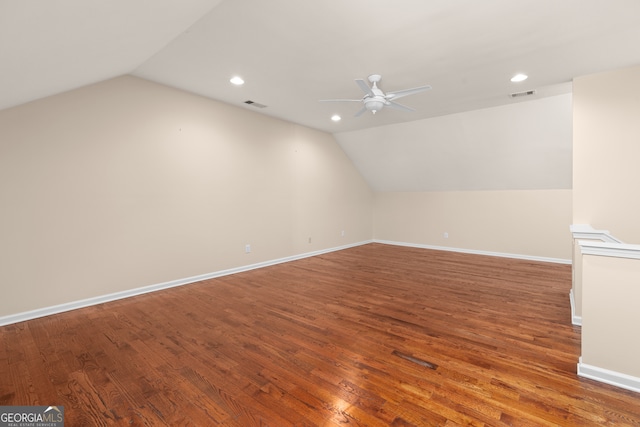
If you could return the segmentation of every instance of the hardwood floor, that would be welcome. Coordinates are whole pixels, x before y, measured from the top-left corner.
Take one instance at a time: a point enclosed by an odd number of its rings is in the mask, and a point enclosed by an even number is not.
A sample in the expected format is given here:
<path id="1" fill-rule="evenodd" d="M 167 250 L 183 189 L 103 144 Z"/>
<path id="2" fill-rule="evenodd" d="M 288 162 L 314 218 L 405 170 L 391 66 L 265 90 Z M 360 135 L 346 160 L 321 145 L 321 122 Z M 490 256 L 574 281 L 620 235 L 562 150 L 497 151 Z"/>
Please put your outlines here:
<path id="1" fill-rule="evenodd" d="M 0 405 L 64 405 L 66 426 L 140 425 L 321 426 L 537 426 L 640 425 L 640 395 L 575 376 L 580 347 L 579 328 L 570 325 L 570 266 L 384 245 L 368 245 L 100 305 L 0 328 Z"/>

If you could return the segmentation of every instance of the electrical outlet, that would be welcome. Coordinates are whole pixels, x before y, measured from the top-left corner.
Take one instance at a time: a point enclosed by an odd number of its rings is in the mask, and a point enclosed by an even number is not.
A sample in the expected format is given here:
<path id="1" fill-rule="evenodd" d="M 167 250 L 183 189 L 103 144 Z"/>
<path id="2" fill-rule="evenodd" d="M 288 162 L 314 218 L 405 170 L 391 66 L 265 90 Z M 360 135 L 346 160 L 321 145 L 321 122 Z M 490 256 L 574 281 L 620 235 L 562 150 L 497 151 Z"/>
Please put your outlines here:
<path id="1" fill-rule="evenodd" d="M 251 251 L 251 246 L 252 245 L 248 244 L 246 245 L 245 246 L 245 253 L 250 253 Z"/>
<path id="2" fill-rule="evenodd" d="M 308 239 L 308 243 L 311 243 L 312 241 L 310 236 Z"/>
<path id="3" fill-rule="evenodd" d="M 449 236 L 448 232 L 444 232 L 444 238 L 448 238 Z"/>
<path id="4" fill-rule="evenodd" d="M 344 237 L 345 236 L 345 232 L 343 229 L 341 232 L 341 237 Z"/>

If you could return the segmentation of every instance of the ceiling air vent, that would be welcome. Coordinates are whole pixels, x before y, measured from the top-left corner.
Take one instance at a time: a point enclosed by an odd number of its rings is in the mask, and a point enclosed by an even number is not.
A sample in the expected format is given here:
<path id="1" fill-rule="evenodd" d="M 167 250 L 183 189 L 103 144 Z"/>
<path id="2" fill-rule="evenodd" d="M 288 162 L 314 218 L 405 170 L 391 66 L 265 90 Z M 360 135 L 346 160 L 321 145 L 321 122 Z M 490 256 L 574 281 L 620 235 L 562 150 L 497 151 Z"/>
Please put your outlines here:
<path id="1" fill-rule="evenodd" d="M 261 108 L 265 108 L 268 106 L 249 100 L 243 102 L 246 103 L 244 104 L 250 105 L 254 107 Z"/>
<path id="2" fill-rule="evenodd" d="M 511 98 L 521 97 L 533 95 L 535 94 L 535 90 L 531 90 L 522 92 L 515 93 L 511 93 L 510 96 Z"/>

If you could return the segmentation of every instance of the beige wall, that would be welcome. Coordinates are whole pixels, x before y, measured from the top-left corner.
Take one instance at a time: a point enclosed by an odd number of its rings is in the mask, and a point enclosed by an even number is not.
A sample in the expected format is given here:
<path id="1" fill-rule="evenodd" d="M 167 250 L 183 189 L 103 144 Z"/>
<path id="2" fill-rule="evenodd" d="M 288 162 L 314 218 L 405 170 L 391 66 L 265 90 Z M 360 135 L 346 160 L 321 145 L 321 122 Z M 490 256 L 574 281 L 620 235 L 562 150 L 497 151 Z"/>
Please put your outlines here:
<path id="1" fill-rule="evenodd" d="M 574 79 L 573 114 L 574 131 L 573 164 L 573 224 L 588 224 L 597 229 L 607 229 L 614 236 L 627 243 L 640 243 L 640 227 L 638 223 L 640 212 L 640 198 L 638 194 L 640 183 L 640 111 L 640 66 L 582 77 Z"/>
<path id="2" fill-rule="evenodd" d="M 374 222 L 374 239 L 386 240 L 417 244 L 447 247 L 570 260 L 572 255 L 572 240 L 568 229 L 571 222 L 571 190 L 517 190 L 511 191 L 410 192 L 377 192 L 375 199 Z M 446 231 L 450 237 L 443 238 Z"/>
<path id="3" fill-rule="evenodd" d="M 640 200 L 638 193 L 640 182 L 640 170 L 638 164 L 640 150 L 640 66 L 576 78 L 574 82 L 574 111 L 573 224 L 590 224 L 593 228 L 609 230 L 614 237 L 631 244 L 640 244 L 640 228 L 637 223 L 640 212 Z M 618 383 L 628 382 L 637 389 L 640 382 L 640 370 L 638 366 L 640 347 L 633 334 L 640 320 L 636 304 L 640 296 L 640 261 L 633 259 L 620 258 L 613 256 L 582 255 L 582 363 L 596 368 L 595 375 L 608 379 L 609 372 L 602 374 L 599 369 L 619 373 L 614 380 Z"/>
<path id="4" fill-rule="evenodd" d="M 368 240 L 372 232 L 372 192 L 331 135 L 281 121 L 241 108 L 234 107 L 132 77 L 122 77 L 0 112 L 0 256 L 1 316 L 271 260 Z M 244 254 L 245 244 L 252 244 L 252 253 Z"/>

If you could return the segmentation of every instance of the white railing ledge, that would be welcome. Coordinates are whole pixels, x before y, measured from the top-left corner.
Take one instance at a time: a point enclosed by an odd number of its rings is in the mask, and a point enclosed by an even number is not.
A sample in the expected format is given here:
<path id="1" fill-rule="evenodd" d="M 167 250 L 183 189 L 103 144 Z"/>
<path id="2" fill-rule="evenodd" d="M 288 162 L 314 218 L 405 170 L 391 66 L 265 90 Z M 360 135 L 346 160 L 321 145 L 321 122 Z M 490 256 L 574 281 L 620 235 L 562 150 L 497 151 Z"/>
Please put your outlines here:
<path id="1" fill-rule="evenodd" d="M 604 233 L 609 234 L 609 230 L 599 230 L 595 229 L 589 224 L 571 224 L 570 227 L 571 232 L 575 232 L 596 233 Z"/>
<path id="2" fill-rule="evenodd" d="M 611 235 L 608 230 L 600 230 L 594 229 L 591 225 L 587 224 L 574 224 L 570 226 L 570 230 L 575 240 L 582 239 L 601 240 L 603 242 L 617 243 L 619 244 L 624 243 Z"/>
<path id="3" fill-rule="evenodd" d="M 640 244 L 630 244 L 596 241 L 586 241 L 582 240 L 577 243 L 580 245 L 581 253 L 584 255 L 593 255 L 613 257 L 623 258 L 640 259 Z"/>

